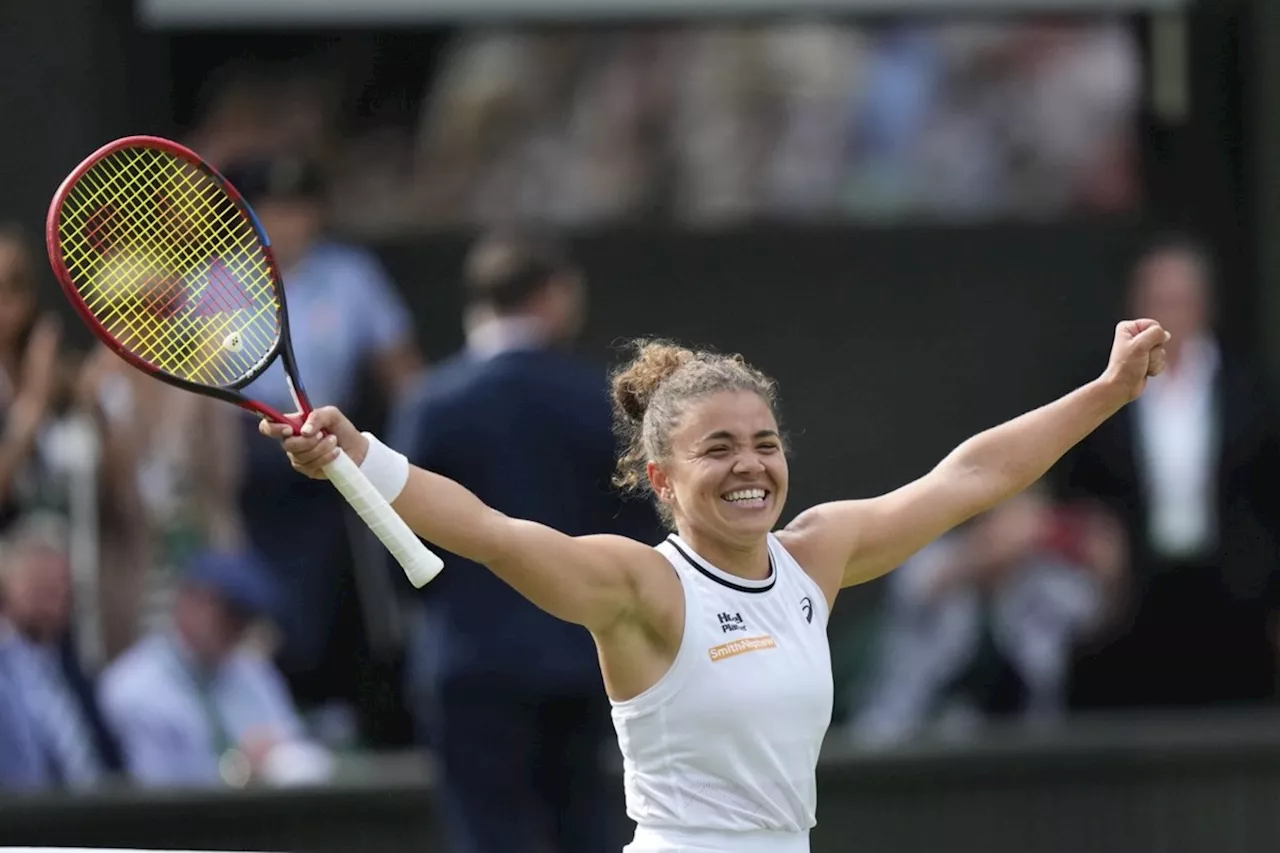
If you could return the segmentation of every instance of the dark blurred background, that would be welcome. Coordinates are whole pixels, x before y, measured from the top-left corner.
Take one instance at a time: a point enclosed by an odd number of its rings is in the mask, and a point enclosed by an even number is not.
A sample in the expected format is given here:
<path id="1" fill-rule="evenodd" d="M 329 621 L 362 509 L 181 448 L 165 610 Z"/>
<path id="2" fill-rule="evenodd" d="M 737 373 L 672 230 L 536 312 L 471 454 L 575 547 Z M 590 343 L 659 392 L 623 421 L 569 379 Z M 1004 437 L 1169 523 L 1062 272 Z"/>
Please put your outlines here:
<path id="1" fill-rule="evenodd" d="M 1115 322 L 1134 312 L 1154 315 L 1187 341 L 1150 397 L 1092 437 L 1026 496 L 954 532 L 888 578 L 844 593 L 830 628 L 839 698 L 822 769 L 815 851 L 1014 850 L 1263 851 L 1280 845 L 1280 715 L 1275 714 L 1280 592 L 1280 415 L 1271 402 L 1280 368 L 1280 255 L 1266 235 L 1280 227 L 1280 7 L 1268 0 L 980 0 L 632 3 L 627 0 L 49 0 L 0 3 L 0 165 L 0 341 L 5 437 L 0 453 L 0 635 L 0 722 L 28 734 L 1 748 L 0 845 L 286 850 L 450 850 L 432 727 L 441 686 L 431 586 L 417 596 L 328 492 L 298 483 L 237 413 L 162 390 L 98 350 L 57 289 L 40 244 L 48 204 L 62 177 L 99 145 L 135 132 L 176 138 L 235 176 L 302 163 L 316 182 L 275 178 L 255 188 L 274 238 L 294 247 L 290 301 L 312 397 L 349 407 L 369 429 L 390 431 L 483 322 L 465 299 L 465 263 L 475 238 L 498 226 L 533 224 L 560 236 L 586 284 L 586 320 L 575 350 L 604 371 L 628 337 L 656 334 L 742 353 L 781 381 L 784 425 L 793 436 L 791 515 L 821 500 L 878 494 L 921 474 L 968 435 L 1060 395 L 1102 371 Z M 168 674 L 163 643 L 177 635 L 240 668 L 208 688 Z M 615 746 L 599 745 L 621 809 Z"/>

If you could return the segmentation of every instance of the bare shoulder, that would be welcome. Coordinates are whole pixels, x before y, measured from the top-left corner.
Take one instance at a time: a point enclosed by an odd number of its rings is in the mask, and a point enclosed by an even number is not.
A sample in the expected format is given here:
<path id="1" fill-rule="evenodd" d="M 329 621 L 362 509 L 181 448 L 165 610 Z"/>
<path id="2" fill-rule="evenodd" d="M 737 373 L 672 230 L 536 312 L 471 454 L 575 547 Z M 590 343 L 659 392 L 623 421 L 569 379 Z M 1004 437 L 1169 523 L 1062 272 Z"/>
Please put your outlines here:
<path id="1" fill-rule="evenodd" d="M 635 614 L 643 621 L 649 621 L 649 617 L 667 612 L 672 605 L 683 601 L 679 578 L 665 556 L 654 547 L 630 538 L 611 534 L 599 534 L 582 537 L 580 541 L 589 544 L 600 556 L 625 574 L 633 590 L 636 603 Z"/>
<path id="2" fill-rule="evenodd" d="M 842 501 L 837 503 L 819 504 L 801 513 L 785 528 L 777 533 L 778 540 L 817 584 L 832 606 L 842 586 L 850 550 L 850 542 L 856 540 L 863 515 L 859 510 L 860 501 Z"/>

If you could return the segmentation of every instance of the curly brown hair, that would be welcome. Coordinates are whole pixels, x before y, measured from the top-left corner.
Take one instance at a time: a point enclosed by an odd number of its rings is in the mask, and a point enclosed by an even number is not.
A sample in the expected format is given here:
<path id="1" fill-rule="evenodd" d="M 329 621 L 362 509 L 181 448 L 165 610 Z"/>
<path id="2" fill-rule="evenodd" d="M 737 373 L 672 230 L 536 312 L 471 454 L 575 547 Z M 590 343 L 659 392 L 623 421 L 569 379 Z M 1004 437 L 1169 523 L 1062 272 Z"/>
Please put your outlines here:
<path id="1" fill-rule="evenodd" d="M 777 416 L 777 386 L 774 380 L 749 364 L 738 354 L 727 355 L 704 350 L 696 350 L 662 339 L 638 339 L 630 344 L 636 355 L 615 371 L 611 379 L 615 429 L 626 448 L 618 460 L 614 484 L 628 493 L 652 493 L 646 469 L 649 461 L 665 461 L 671 455 L 671 434 L 691 402 L 723 391 L 745 391 L 758 394 Z M 658 501 L 658 510 L 668 527 L 674 529 L 674 518 L 669 507 Z"/>

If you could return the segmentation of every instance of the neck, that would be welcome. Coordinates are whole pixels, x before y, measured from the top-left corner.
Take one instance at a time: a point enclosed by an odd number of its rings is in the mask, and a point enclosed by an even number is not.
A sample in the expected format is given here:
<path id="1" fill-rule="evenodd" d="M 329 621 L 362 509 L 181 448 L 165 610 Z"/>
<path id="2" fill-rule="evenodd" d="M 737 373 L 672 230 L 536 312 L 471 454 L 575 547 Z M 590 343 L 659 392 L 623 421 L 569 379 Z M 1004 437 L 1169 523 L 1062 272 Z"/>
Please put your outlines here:
<path id="1" fill-rule="evenodd" d="M 765 580 L 771 572 L 767 540 L 763 536 L 748 544 L 729 543 L 715 537 L 702 535 L 698 531 L 682 528 L 678 535 L 701 557 L 722 571 L 747 580 Z"/>

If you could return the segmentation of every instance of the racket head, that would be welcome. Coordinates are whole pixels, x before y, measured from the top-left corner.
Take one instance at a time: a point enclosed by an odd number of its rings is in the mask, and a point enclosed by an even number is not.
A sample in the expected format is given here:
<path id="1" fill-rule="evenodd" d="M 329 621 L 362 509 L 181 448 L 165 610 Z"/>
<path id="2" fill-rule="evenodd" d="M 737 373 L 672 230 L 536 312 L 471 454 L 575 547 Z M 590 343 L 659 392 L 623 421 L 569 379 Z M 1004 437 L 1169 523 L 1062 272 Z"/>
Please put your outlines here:
<path id="1" fill-rule="evenodd" d="M 134 367 L 174 386 L 231 402 L 280 422 L 292 422 L 272 408 L 239 392 L 262 373 L 281 356 L 301 408 L 309 410 L 291 350 L 284 290 L 268 235 L 249 204 L 229 181 L 188 147 L 160 137 L 135 135 L 115 140 L 92 153 L 65 178 L 51 201 L 46 223 L 47 250 L 55 276 L 78 314 L 100 340 Z"/>

